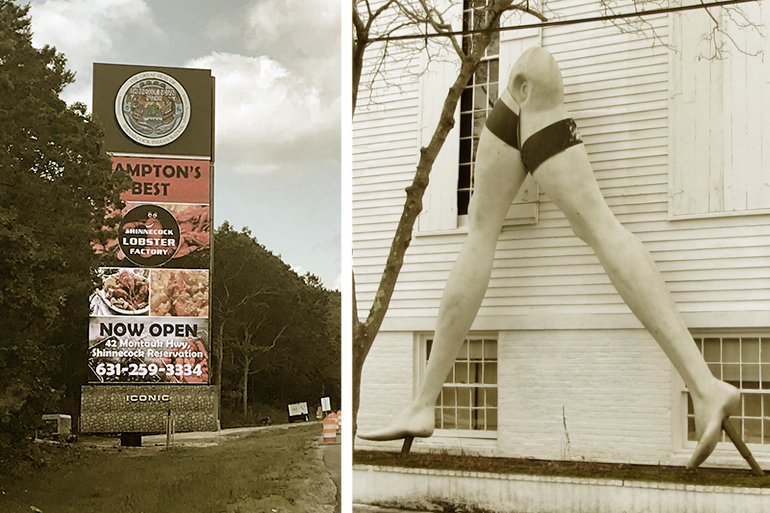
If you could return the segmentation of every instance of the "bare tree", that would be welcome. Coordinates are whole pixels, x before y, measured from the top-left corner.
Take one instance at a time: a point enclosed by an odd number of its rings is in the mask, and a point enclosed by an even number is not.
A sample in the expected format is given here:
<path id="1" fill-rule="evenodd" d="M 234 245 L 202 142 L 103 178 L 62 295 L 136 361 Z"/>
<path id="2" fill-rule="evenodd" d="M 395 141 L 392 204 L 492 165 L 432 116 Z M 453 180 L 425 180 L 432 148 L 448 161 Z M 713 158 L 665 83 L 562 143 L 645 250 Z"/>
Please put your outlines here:
<path id="1" fill-rule="evenodd" d="M 239 329 L 240 337 L 231 341 L 230 350 L 233 358 L 240 365 L 241 373 L 242 414 L 246 417 L 248 413 L 248 393 L 250 376 L 257 374 L 265 370 L 269 364 L 266 355 L 277 349 L 277 343 L 287 326 L 282 327 L 269 344 L 258 344 L 255 339 L 259 337 L 265 329 L 263 325 L 268 318 L 264 317 L 258 321 L 254 318 L 244 319 Z M 260 362 L 255 367 L 253 362 Z"/>
<path id="2" fill-rule="evenodd" d="M 215 323 L 218 328 L 217 334 L 214 340 L 214 352 L 216 360 L 216 366 L 213 375 L 213 384 L 222 386 L 222 366 L 224 351 L 225 330 L 228 325 L 242 315 L 242 311 L 247 307 L 251 308 L 255 303 L 265 307 L 265 302 L 257 302 L 258 297 L 271 294 L 266 288 L 240 290 L 244 277 L 247 261 L 236 261 L 232 263 L 232 269 L 225 267 L 221 275 L 227 277 L 221 283 L 221 287 L 217 294 L 212 295 L 214 309 Z"/>

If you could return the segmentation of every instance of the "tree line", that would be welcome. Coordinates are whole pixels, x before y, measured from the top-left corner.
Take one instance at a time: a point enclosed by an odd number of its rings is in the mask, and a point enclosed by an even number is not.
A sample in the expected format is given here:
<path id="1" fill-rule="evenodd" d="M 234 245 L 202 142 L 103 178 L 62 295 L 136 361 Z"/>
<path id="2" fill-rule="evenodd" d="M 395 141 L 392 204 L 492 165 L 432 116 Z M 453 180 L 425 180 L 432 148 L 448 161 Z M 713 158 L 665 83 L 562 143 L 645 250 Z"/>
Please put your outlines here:
<path id="1" fill-rule="evenodd" d="M 310 408 L 319 405 L 320 397 L 329 396 L 335 408 L 339 406 L 341 395 L 341 297 L 339 292 L 326 289 L 318 277 L 310 273 L 300 276 L 278 257 L 258 243 L 247 228 L 236 232 L 226 221 L 215 233 L 212 289 L 213 381 L 222 385 L 223 422 L 229 424 L 262 422 L 271 410 L 283 408 L 284 414 L 288 403 L 307 402 Z"/>

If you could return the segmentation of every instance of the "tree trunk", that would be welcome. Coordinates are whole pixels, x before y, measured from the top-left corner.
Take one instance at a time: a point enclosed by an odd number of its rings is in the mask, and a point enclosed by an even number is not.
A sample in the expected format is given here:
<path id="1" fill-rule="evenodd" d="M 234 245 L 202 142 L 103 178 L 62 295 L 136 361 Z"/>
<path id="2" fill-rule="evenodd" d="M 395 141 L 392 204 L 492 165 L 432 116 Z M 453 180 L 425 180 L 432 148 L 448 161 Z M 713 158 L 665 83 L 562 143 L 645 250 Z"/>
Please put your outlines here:
<path id="1" fill-rule="evenodd" d="M 214 351 L 216 356 L 216 362 L 214 380 L 214 384 L 220 386 L 221 390 L 222 379 L 223 359 L 223 342 L 225 322 L 220 322 L 219 327 L 219 333 L 216 339 Z M 221 396 L 220 401 L 221 403 Z"/>
<path id="2" fill-rule="evenodd" d="M 248 391 L 249 375 L 250 359 L 246 358 L 243 365 L 242 388 L 242 411 L 244 418 L 248 416 Z"/>
<path id="3" fill-rule="evenodd" d="M 357 101 L 357 99 L 363 65 L 363 61 L 366 47 L 368 43 L 368 39 L 365 35 L 361 35 L 358 40 L 353 43 L 353 55 L 352 60 L 353 64 L 352 81 L 352 111 L 354 114 Z"/>

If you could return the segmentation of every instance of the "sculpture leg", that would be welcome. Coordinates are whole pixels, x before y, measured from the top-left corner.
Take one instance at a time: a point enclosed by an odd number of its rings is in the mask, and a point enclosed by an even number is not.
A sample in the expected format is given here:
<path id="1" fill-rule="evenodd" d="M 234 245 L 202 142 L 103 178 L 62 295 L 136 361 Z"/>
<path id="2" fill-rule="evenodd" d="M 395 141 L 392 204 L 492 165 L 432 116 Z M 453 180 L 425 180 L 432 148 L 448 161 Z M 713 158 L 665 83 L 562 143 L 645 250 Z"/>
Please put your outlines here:
<path id="1" fill-rule="evenodd" d="M 442 296 L 432 348 L 427 367 L 417 394 L 409 407 L 400 413 L 383 429 L 357 435 L 363 439 L 382 440 L 406 439 L 405 449 L 413 437 L 426 437 L 432 435 L 434 428 L 434 407 L 446 377 L 475 318 L 486 291 L 491 274 L 497 241 L 501 228 L 510 205 L 526 176 L 517 150 L 503 142 L 484 128 L 481 135 L 476 159 L 474 192 L 469 209 L 469 231 L 467 239 L 450 274 Z"/>
<path id="2" fill-rule="evenodd" d="M 667 287 L 650 255 L 638 239 L 618 222 L 601 195 L 583 144 L 568 149 L 545 162 L 533 175 L 544 191 L 566 216 L 576 234 L 594 250 L 613 284 L 630 309 L 648 330 L 671 361 L 689 389 L 694 405 L 696 430 L 699 442 L 687 468 L 695 468 L 705 460 L 715 447 L 721 435 L 722 421 L 739 408 L 740 394 L 734 387 L 715 378 L 711 373 L 682 319 Z"/>

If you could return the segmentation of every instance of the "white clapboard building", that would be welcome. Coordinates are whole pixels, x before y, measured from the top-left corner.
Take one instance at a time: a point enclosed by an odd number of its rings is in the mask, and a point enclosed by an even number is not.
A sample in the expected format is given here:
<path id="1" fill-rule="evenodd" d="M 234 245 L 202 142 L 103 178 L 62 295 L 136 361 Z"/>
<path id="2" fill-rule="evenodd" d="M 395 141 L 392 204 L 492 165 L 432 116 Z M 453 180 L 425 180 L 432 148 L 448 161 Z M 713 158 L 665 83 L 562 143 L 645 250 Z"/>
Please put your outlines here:
<path id="1" fill-rule="evenodd" d="M 552 53 L 562 68 L 567 106 L 578 125 L 606 201 L 622 223 L 638 236 L 653 256 L 712 372 L 742 389 L 742 412 L 733 418 L 760 464 L 770 464 L 770 46 L 768 39 L 730 25 L 716 40 L 725 43 L 723 59 L 708 59 L 709 42 L 702 39 L 713 21 L 707 12 L 702 10 L 649 17 L 643 35 L 626 33 L 609 23 L 599 22 L 502 32 L 458 110 L 457 122 L 434 167 L 425 201 L 389 311 L 364 367 L 358 431 L 376 430 L 410 402 L 421 379 L 444 284 L 467 234 L 466 204 L 474 119 L 506 83 L 511 66 L 524 49 L 539 44 Z M 498 243 L 493 274 L 484 302 L 436 407 L 437 430 L 432 438 L 416 440 L 412 451 L 432 450 L 511 457 L 685 465 L 695 445 L 685 386 L 665 355 L 619 297 L 590 248 L 574 235 L 562 213 L 529 181 L 512 207 Z M 428 62 L 424 54 L 387 61 L 360 98 L 353 125 L 353 261 L 358 304 L 362 317 L 371 306 L 422 145 L 427 145 L 448 87 L 456 75 L 456 62 Z M 553 0 L 548 6 L 564 20 L 601 15 L 596 0 Z M 720 444 L 706 464 L 747 467 L 729 440 Z M 770 26 L 770 4 L 744 6 L 756 22 Z M 397 449 L 401 443 L 355 440 L 356 449 Z M 462 18 L 462 2 L 456 2 L 456 21 Z M 515 23 L 537 22 L 526 17 Z M 747 52 L 737 51 L 731 39 Z"/>

